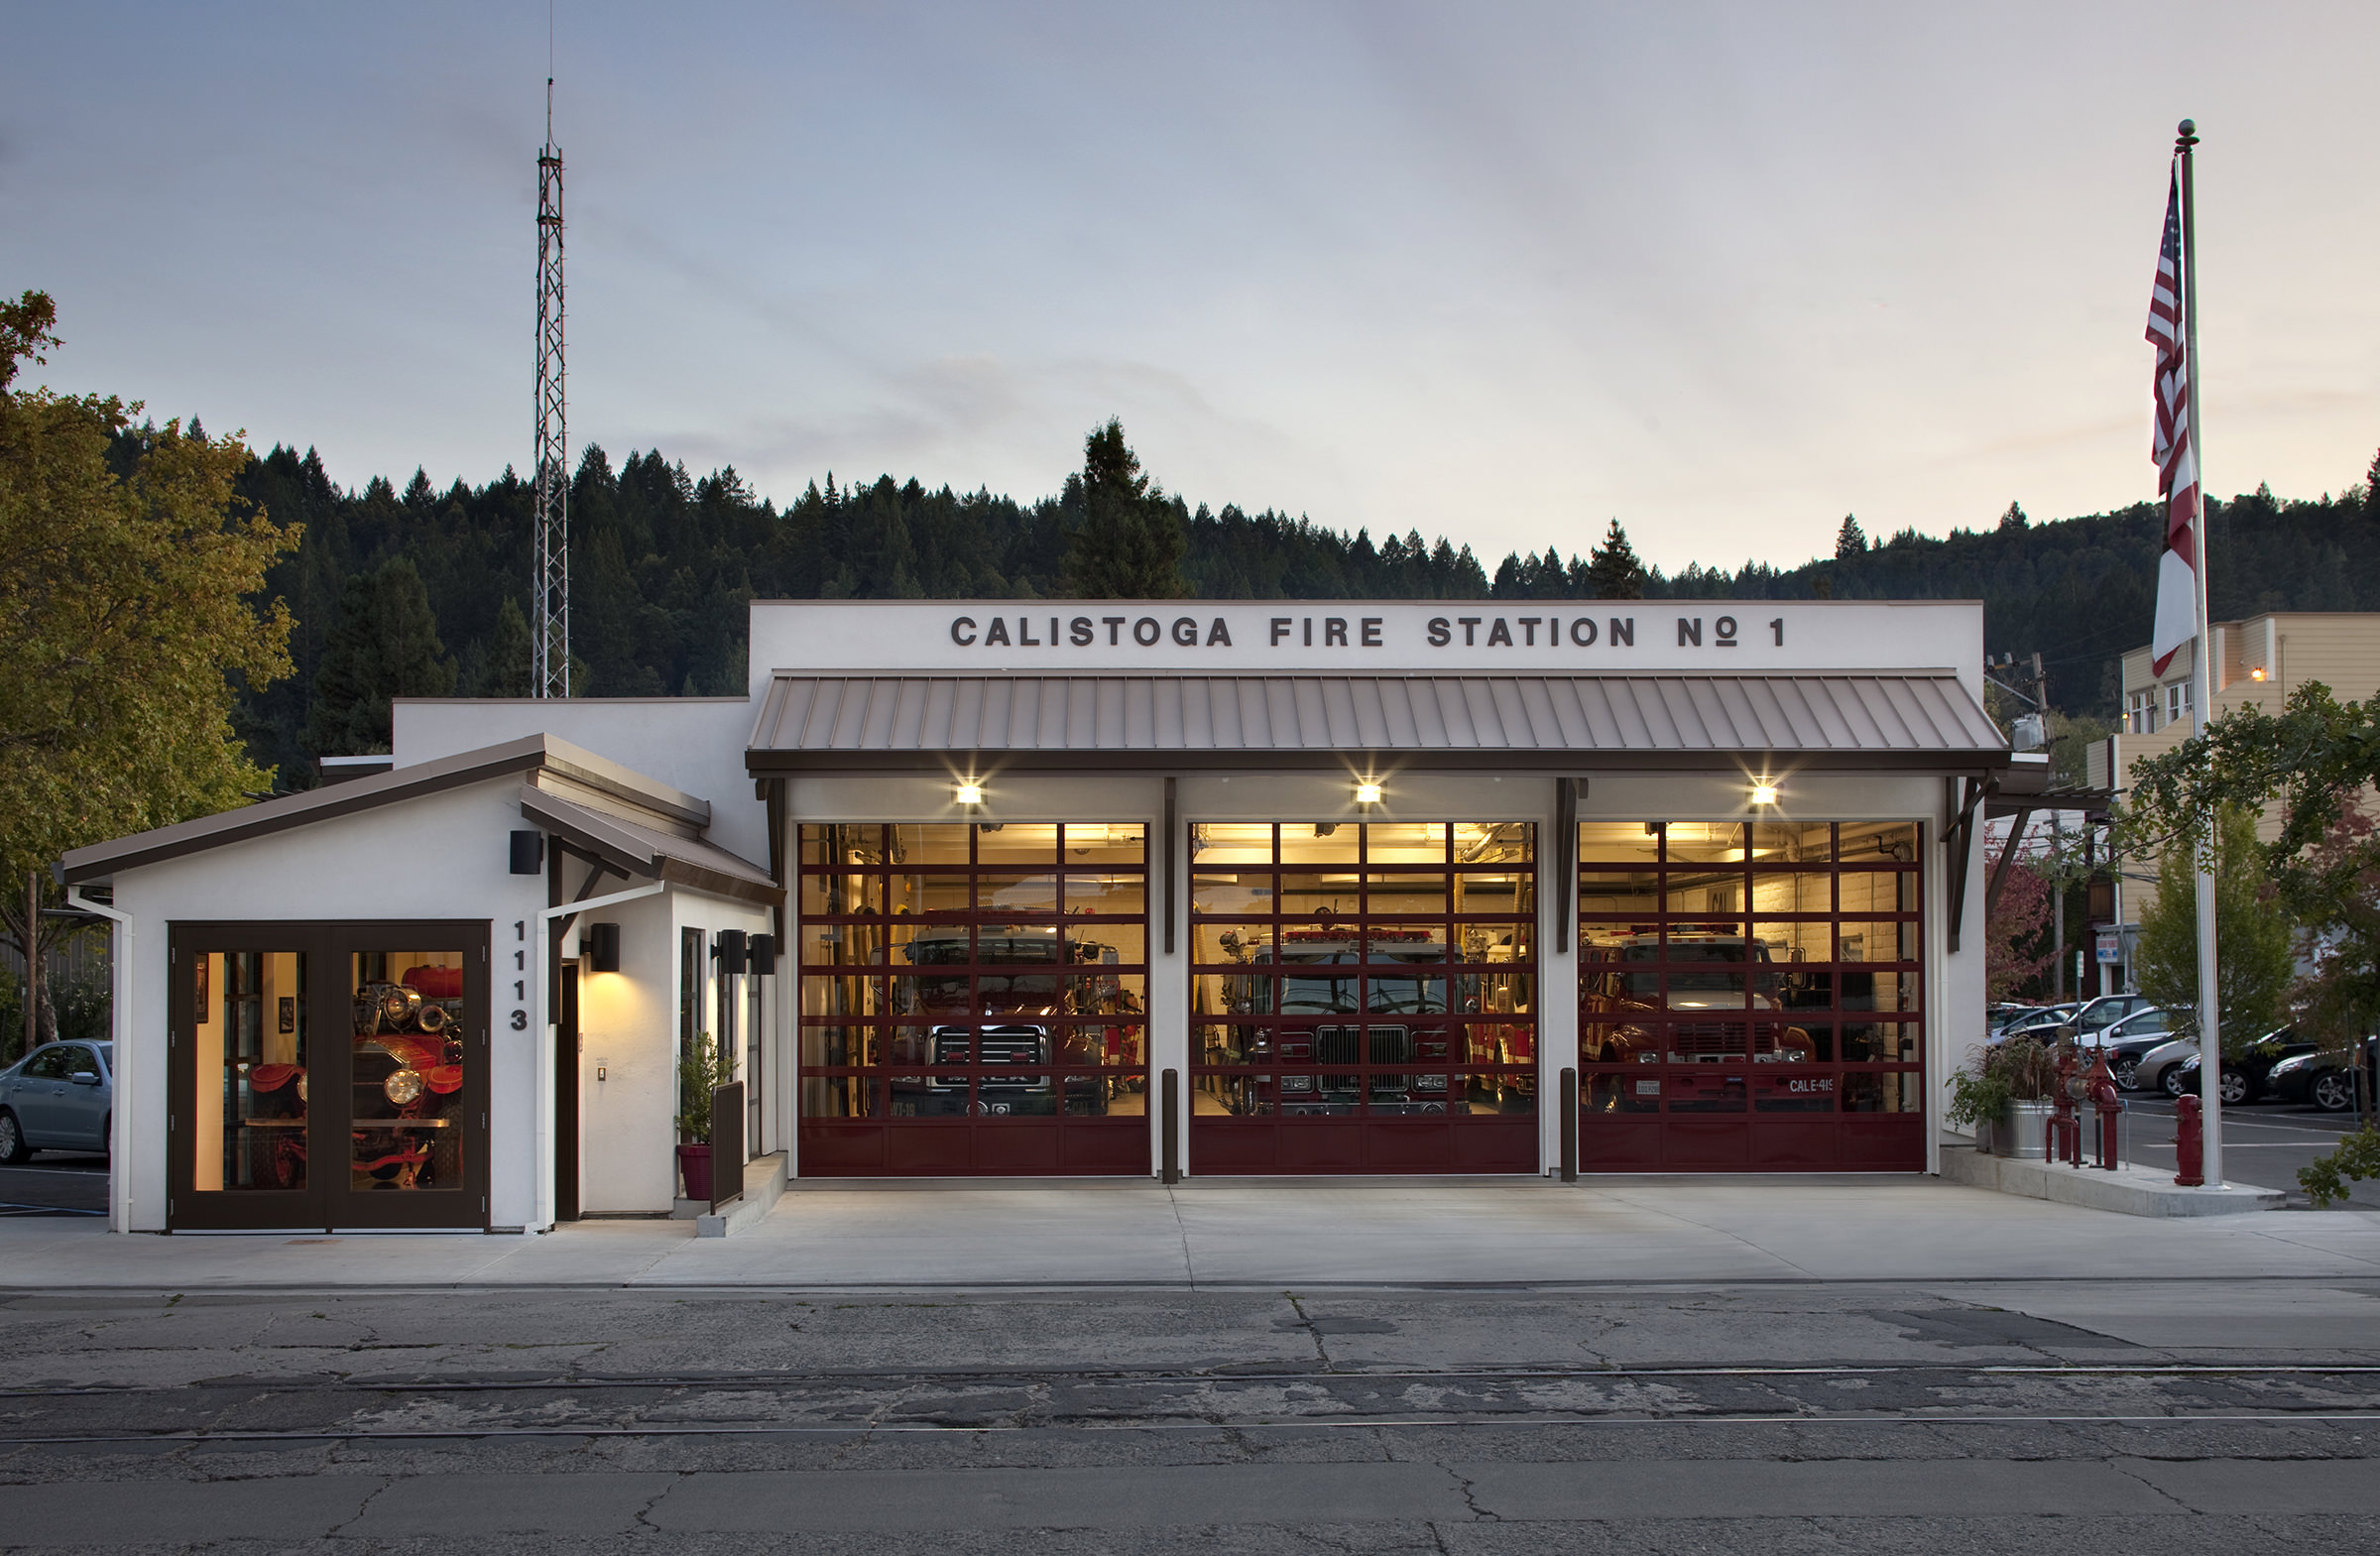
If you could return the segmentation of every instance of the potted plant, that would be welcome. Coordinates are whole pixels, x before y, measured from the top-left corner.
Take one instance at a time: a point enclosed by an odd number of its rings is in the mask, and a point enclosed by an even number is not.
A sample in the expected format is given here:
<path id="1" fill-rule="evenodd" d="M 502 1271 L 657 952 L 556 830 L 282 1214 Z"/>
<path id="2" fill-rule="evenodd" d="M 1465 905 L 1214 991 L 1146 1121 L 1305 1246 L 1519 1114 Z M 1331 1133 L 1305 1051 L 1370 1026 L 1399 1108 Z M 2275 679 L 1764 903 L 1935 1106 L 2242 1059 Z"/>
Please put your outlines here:
<path id="1" fill-rule="evenodd" d="M 712 1197 L 712 1089 L 732 1080 L 727 1062 L 708 1032 L 701 1032 L 679 1059 L 677 1076 L 679 1104 L 675 1122 L 680 1139 L 675 1149 L 687 1199 L 709 1201 Z"/>
<path id="2" fill-rule="evenodd" d="M 2011 1038 L 1980 1052 L 1972 1069 L 1954 1076 L 1952 1102 L 1946 1116 L 1950 1122 L 1977 1129 L 1978 1147 L 2015 1158 L 2047 1159 L 2047 1124 L 2054 1110 L 2058 1075 L 2055 1049 L 2045 1043 Z M 1991 1133 L 1987 1147 L 1982 1134 L 1987 1125 Z"/>

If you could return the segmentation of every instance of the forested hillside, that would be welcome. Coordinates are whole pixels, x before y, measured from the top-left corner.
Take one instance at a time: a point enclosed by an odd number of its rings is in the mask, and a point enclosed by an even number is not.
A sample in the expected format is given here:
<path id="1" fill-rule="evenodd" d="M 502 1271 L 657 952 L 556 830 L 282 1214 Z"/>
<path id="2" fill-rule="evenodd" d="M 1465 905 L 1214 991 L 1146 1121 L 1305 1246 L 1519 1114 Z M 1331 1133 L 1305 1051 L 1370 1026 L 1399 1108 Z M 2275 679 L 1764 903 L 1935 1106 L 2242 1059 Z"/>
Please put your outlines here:
<path id="1" fill-rule="evenodd" d="M 1196 597 L 1581 598 L 1625 591 L 1626 566 L 1591 575 L 1590 547 L 1611 543 L 1583 517 L 1575 554 L 1509 555 L 1488 567 L 1458 539 L 1473 518 L 1450 512 L 1445 533 L 1371 539 L 1276 512 L 1215 511 L 1147 484 L 1112 426 L 1128 484 L 1101 473 L 1101 432 L 1093 433 L 1087 470 L 1067 476 L 1058 495 L 1028 502 L 882 478 L 843 487 L 830 474 L 781 511 L 754 494 L 731 466 L 697 478 L 656 451 L 633 452 L 617 467 L 601 447 L 587 447 L 570 495 L 575 689 L 589 695 L 718 694 L 743 688 L 745 603 L 752 598 L 1040 597 L 1068 593 L 1069 551 L 1120 503 L 1163 531 L 1181 591 Z M 365 682 L 377 674 L 381 725 L 388 691 L 516 694 L 527 690 L 531 486 L 511 471 L 484 486 L 436 488 L 417 470 L 401 490 L 383 477 L 343 490 L 312 453 L 277 447 L 250 467 L 242 492 L 280 520 L 304 524 L 303 543 L 270 577 L 295 614 L 294 676 L 248 697 L 246 734 L 288 784 L 307 783 L 309 757 L 370 746 Z M 2114 714 L 2118 656 L 2148 639 L 2157 536 L 2153 504 L 2114 513 L 2033 523 L 2018 509 L 1936 539 L 1907 531 L 1870 544 L 1847 518 L 1835 555 L 1783 570 L 1763 563 L 1642 573 L 1646 597 L 1981 598 L 1987 605 L 1987 653 L 2044 654 L 2054 703 L 2079 716 Z M 2212 604 L 2218 618 L 2274 609 L 2380 609 L 2380 506 L 2367 483 L 2334 497 L 2288 502 L 2263 492 L 2209 505 Z"/>

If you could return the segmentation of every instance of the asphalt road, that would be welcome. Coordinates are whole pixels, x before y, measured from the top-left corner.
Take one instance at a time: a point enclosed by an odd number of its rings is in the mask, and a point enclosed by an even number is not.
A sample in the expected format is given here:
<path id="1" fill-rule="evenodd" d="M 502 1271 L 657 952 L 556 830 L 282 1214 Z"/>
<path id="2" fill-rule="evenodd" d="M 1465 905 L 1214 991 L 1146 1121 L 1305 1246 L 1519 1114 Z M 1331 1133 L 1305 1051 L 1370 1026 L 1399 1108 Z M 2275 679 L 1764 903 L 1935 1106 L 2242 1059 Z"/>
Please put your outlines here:
<path id="1" fill-rule="evenodd" d="M 2116 1553 L 2380 1549 L 2380 1277 L 2370 1281 L 1424 1290 L 917 1293 L 437 1289 L 340 1294 L 40 1293 L 0 1299 L 0 1546 L 11 1550 L 804 1552 L 1296 1552 L 1962 1553 L 2053 1548 Z"/>
<path id="2" fill-rule="evenodd" d="M 101 1215 L 106 1214 L 109 1159 L 103 1155 L 41 1151 L 24 1165 L 0 1167 L 0 1219 L 25 1216 Z"/>
<path id="3" fill-rule="evenodd" d="M 2272 1103 L 2253 1103 L 2224 1110 L 2224 1175 L 2229 1181 L 2290 1191 L 2293 1207 L 2308 1204 L 2296 1178 L 2298 1170 L 2336 1147 L 2339 1137 L 2356 1127 L 2355 1115 L 2323 1113 L 2309 1106 Z M 2173 1138 L 2175 1103 L 2160 1094 L 2130 1093 L 2123 1135 L 2126 1160 L 2171 1171 L 2176 1163 Z M 2330 1208 L 2380 1211 L 2380 1181 L 2350 1182 L 2351 1198 Z"/>

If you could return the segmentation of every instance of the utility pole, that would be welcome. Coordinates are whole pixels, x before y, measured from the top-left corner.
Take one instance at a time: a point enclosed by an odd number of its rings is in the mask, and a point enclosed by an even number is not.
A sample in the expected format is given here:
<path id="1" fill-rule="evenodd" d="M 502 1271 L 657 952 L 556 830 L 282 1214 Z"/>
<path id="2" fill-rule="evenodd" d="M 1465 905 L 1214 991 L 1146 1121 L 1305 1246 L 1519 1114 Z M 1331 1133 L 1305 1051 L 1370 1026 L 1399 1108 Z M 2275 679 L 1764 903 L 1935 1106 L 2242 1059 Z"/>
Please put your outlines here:
<path id="1" fill-rule="evenodd" d="M 563 253 L 563 162 L 551 134 L 553 79 L 548 75 L 546 139 L 537 159 L 539 191 L 536 405 L 535 529 L 532 694 L 543 699 L 570 695 L 569 602 L 567 507 L 569 472 L 566 428 Z"/>

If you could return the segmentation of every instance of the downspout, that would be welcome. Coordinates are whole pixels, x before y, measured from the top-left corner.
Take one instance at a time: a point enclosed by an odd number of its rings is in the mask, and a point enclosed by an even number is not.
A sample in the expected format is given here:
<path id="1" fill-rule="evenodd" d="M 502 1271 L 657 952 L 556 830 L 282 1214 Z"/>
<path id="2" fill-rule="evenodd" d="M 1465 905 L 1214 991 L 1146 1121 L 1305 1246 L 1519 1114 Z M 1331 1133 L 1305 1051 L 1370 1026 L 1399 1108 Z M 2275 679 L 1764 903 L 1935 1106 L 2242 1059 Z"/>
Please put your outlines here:
<path id="1" fill-rule="evenodd" d="M 132 1037 L 132 978 L 134 954 L 134 921 L 132 915 L 91 899 L 83 887 L 73 886 L 66 889 L 68 902 L 111 921 L 111 1030 L 113 1037 L 113 1085 L 118 1098 L 131 1094 L 123 1079 L 124 1060 L 136 1050 Z M 112 1107 L 110 1150 L 115 1169 L 110 1174 L 109 1231 L 119 1233 L 130 1232 L 132 1215 L 133 1156 L 127 1148 L 126 1109 Z M 137 1077 L 140 1060 L 133 1065 Z"/>

